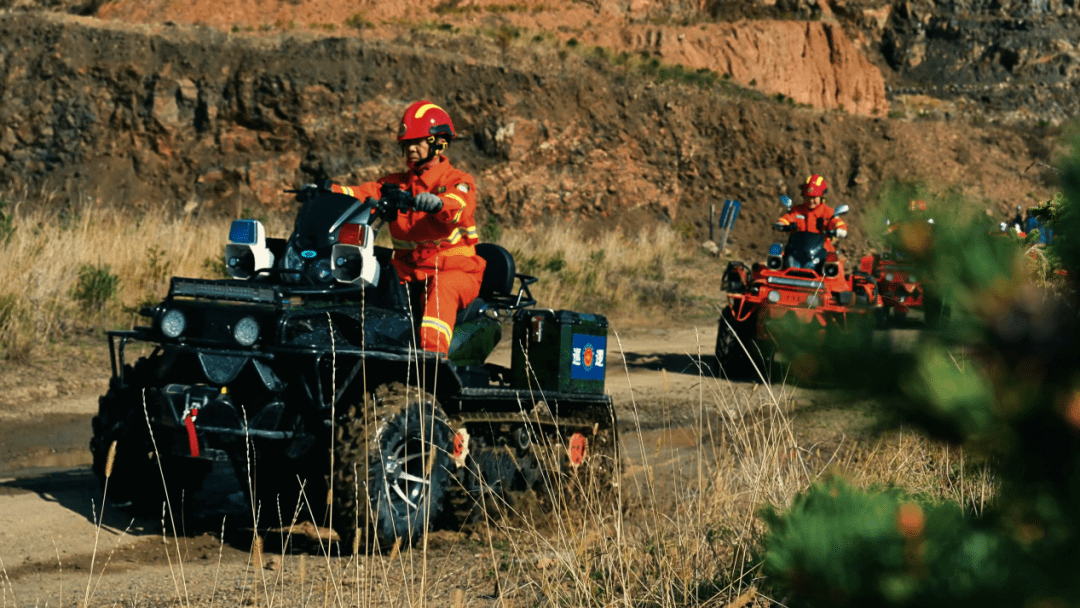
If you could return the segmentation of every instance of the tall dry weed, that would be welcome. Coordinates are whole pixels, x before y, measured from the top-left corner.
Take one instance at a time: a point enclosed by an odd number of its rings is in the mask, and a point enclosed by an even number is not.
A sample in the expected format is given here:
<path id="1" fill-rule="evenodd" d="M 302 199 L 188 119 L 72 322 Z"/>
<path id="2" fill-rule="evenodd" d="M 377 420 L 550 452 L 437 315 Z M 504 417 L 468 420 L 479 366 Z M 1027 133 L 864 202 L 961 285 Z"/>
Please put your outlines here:
<path id="1" fill-rule="evenodd" d="M 154 208 L 142 215 L 86 201 L 72 207 L 58 209 L 24 197 L 15 201 L 10 216 L 14 230 L 0 244 L 0 322 L 0 356 L 17 357 L 40 341 L 60 338 L 82 327 L 120 327 L 133 325 L 138 307 L 164 297 L 170 276 L 210 277 L 222 256 L 229 226 L 223 221 L 207 221 Z M 92 268 L 104 273 L 116 278 L 116 295 L 100 310 L 88 310 L 74 295 L 81 269 Z M 269 220 L 271 229 L 287 233 L 286 221 Z"/>
<path id="2" fill-rule="evenodd" d="M 544 307 L 597 311 L 610 316 L 621 315 L 632 317 L 643 308 L 651 312 L 661 307 L 677 307 L 683 304 L 685 288 L 676 279 L 678 268 L 688 262 L 687 247 L 682 238 L 668 226 L 660 225 L 642 229 L 636 233 L 630 233 L 618 228 L 598 234 L 589 235 L 577 225 L 564 223 L 555 223 L 532 231 L 505 231 L 499 242 L 513 254 L 519 272 L 536 276 L 541 280 L 534 289 L 534 294 Z"/>
<path id="3" fill-rule="evenodd" d="M 495 563 L 507 605 L 624 606 L 771 606 L 763 592 L 758 559 L 765 529 L 757 514 L 767 504 L 785 507 L 814 481 L 831 474 L 843 474 L 865 488 L 895 486 L 964 503 L 978 510 L 994 495 L 994 481 L 946 446 L 909 432 L 888 432 L 873 437 L 847 436 L 844 429 L 837 429 L 838 439 L 825 449 L 797 423 L 801 414 L 794 404 L 795 387 L 761 385 L 753 389 L 713 378 L 703 365 L 694 393 L 670 396 L 697 409 L 689 429 L 684 415 L 671 419 L 667 432 L 689 431 L 699 444 L 674 465 L 642 427 L 643 420 L 655 425 L 656 404 L 622 404 L 632 412 L 621 414 L 624 471 L 616 499 L 556 505 L 549 521 L 515 519 L 513 505 L 501 505 L 489 523 L 506 555 Z"/>

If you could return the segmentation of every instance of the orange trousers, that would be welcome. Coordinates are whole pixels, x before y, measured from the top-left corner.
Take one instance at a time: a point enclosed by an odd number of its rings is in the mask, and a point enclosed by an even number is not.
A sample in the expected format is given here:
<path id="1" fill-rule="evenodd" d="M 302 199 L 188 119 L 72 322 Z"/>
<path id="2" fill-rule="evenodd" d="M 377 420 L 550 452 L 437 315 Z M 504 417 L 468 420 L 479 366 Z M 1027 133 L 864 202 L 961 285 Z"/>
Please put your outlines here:
<path id="1" fill-rule="evenodd" d="M 424 308 L 420 331 L 421 346 L 424 350 L 444 353 L 448 353 L 458 313 L 478 296 L 481 284 L 482 273 L 468 272 L 457 270 L 441 270 L 436 274 L 432 275 L 422 282 L 409 282 L 410 292 L 418 287 L 422 287 Z"/>

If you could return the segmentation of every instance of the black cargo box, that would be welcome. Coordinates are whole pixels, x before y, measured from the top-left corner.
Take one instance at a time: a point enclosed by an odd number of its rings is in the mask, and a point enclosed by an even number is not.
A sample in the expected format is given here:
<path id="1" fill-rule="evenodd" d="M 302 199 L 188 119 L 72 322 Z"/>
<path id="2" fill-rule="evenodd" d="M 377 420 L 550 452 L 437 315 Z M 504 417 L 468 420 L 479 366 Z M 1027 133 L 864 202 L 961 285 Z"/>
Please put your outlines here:
<path id="1" fill-rule="evenodd" d="M 607 364 L 607 321 L 605 316 L 558 310 L 528 310 L 522 312 L 515 321 L 513 331 L 512 374 L 515 388 L 583 394 L 598 394 L 604 392 L 605 373 Z"/>

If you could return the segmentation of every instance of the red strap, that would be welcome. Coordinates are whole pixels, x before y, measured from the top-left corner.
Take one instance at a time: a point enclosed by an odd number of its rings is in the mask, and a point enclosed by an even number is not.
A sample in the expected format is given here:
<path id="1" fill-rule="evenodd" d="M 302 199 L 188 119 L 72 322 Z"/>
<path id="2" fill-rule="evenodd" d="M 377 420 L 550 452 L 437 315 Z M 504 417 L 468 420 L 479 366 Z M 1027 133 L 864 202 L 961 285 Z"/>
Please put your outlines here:
<path id="1" fill-rule="evenodd" d="M 184 419 L 184 423 L 187 430 L 189 442 L 190 452 L 192 457 L 199 457 L 200 452 L 194 421 L 198 414 L 198 409 L 192 409 L 189 415 Z"/>

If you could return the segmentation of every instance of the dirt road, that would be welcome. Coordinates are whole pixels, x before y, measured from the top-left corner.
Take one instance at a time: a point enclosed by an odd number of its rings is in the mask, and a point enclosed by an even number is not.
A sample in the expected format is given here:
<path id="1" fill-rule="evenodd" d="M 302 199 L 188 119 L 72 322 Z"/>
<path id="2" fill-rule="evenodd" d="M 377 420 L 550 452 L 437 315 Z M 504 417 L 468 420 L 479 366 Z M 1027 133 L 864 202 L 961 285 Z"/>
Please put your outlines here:
<path id="1" fill-rule="evenodd" d="M 92 605 L 132 604 L 153 605 L 181 598 L 197 604 L 249 600 L 262 587 L 254 582 L 281 570 L 283 561 L 296 557 L 276 555 L 268 540 L 261 568 L 250 568 L 252 533 L 243 522 L 244 507 L 231 474 L 219 472 L 204 491 L 215 505 L 200 522 L 175 522 L 189 533 L 175 541 L 162 536 L 162 521 L 133 520 L 102 498 L 103 492 L 89 467 L 90 420 L 97 409 L 97 397 L 105 390 L 109 363 L 102 357 L 64 368 L 69 378 L 79 374 L 83 381 L 53 384 L 8 378 L 7 400 L 0 402 L 0 552 L 5 598 L 18 605 L 81 604 L 89 593 Z M 653 467 L 656 478 L 674 480 L 689 473 L 698 443 L 694 421 L 759 390 L 756 385 L 719 382 L 696 363 L 699 354 L 709 356 L 715 340 L 715 326 L 611 329 L 607 387 L 617 406 L 624 452 L 632 463 L 626 475 L 641 474 L 646 463 Z M 481 597 L 491 590 L 483 574 L 490 564 L 460 552 L 479 551 L 475 539 L 463 538 L 455 531 L 441 530 L 428 536 L 436 570 L 462 568 L 472 573 L 458 573 L 427 591 L 430 597 Z M 297 533 L 311 536 L 309 584 L 333 574 L 333 562 L 320 557 L 315 537 L 328 532 L 309 527 Z M 387 568 L 384 555 L 365 558 L 370 568 Z M 509 351 L 503 345 L 492 360 L 508 364 Z M 46 379 L 55 370 L 40 368 L 39 376 Z"/>

